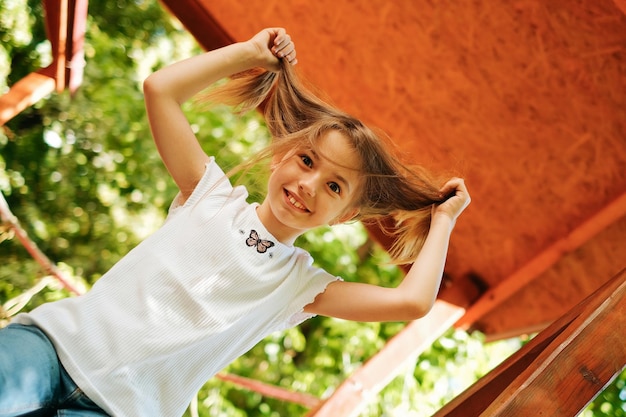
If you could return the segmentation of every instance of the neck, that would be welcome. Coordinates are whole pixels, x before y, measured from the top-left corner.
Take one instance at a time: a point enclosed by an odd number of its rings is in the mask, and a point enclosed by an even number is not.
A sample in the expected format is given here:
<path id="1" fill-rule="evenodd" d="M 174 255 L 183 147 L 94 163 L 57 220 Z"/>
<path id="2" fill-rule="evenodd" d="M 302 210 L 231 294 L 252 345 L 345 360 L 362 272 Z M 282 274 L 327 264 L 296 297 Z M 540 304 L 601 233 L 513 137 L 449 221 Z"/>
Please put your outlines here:
<path id="1" fill-rule="evenodd" d="M 268 232 L 269 232 L 281 243 L 288 246 L 292 246 L 297 238 L 307 230 L 302 230 L 291 228 L 281 223 L 276 217 L 272 215 L 271 210 L 265 201 L 257 207 L 257 215 L 259 219 Z"/>

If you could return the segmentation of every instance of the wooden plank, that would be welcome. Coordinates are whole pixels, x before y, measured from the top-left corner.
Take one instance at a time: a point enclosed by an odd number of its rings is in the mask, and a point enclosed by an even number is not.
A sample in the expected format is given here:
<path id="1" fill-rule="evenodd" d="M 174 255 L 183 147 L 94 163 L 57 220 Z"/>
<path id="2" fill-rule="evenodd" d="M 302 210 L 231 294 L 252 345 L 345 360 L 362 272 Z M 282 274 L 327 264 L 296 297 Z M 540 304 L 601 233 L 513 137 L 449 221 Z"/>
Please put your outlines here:
<path id="1" fill-rule="evenodd" d="M 196 39 L 203 48 L 209 51 L 225 46 L 234 42 L 234 38 L 230 35 L 226 31 L 211 14 L 209 1 L 204 2 L 199 0 L 161 0 L 161 3 L 171 12 L 173 16 L 176 16 L 187 29 Z"/>
<path id="2" fill-rule="evenodd" d="M 66 74 L 67 50 L 68 22 L 68 0 L 43 0 L 47 35 L 50 41 L 54 60 L 51 66 L 54 68 L 54 77 L 56 81 L 56 89 L 59 93 L 64 90 L 66 82 L 65 78 Z"/>
<path id="3" fill-rule="evenodd" d="M 566 315 L 538 335 L 522 349 L 515 353 L 501 364 L 439 410 L 433 417 L 471 417 L 480 415 L 490 403 L 494 401 L 504 388 L 531 364 L 536 358 L 564 329 L 571 321 L 571 315 Z"/>
<path id="4" fill-rule="evenodd" d="M 73 284 L 71 278 L 67 276 L 61 271 L 56 266 L 39 248 L 34 241 L 30 239 L 27 233 L 21 226 L 16 216 L 12 213 L 8 204 L 2 193 L 0 193 L 0 223 L 9 227 L 24 247 L 38 264 L 42 267 L 45 272 L 54 277 L 69 291 L 78 296 L 86 291 L 82 288 L 79 288 Z"/>
<path id="5" fill-rule="evenodd" d="M 47 95 L 55 91 L 55 78 L 47 74 L 43 71 L 31 73 L 13 85 L 9 91 L 0 97 L 0 127 L 22 111 Z"/>
<path id="6" fill-rule="evenodd" d="M 221 380 L 232 383 L 241 387 L 260 394 L 264 396 L 273 398 L 302 405 L 308 408 L 316 407 L 320 404 L 321 400 L 318 398 L 309 394 L 299 392 L 289 391 L 283 388 L 256 380 L 232 374 L 222 372 L 217 374 L 216 377 Z"/>
<path id="7" fill-rule="evenodd" d="M 66 48 L 67 54 L 67 58 L 65 82 L 71 93 L 75 93 L 78 88 L 82 83 L 85 64 L 84 51 L 84 45 L 86 29 L 86 24 L 88 12 L 88 0 L 70 0 L 68 13 L 67 44 Z"/>
<path id="8" fill-rule="evenodd" d="M 621 340 L 626 328 L 626 271 L 625 269 L 593 294 L 580 303 L 542 332 L 516 353 L 441 409 L 432 417 L 517 416 L 536 415 L 539 409 L 543 415 L 571 417 L 575 415 L 623 369 L 626 362 L 626 351 Z"/>
<path id="9" fill-rule="evenodd" d="M 597 234 L 621 218 L 626 215 L 626 192 L 607 205 L 593 216 L 582 223 L 568 234 L 556 241 L 521 268 L 512 274 L 499 285 L 487 291 L 478 301 L 468 308 L 466 314 L 456 323 L 457 327 L 466 329 L 509 298 L 518 291 L 531 283 L 551 267 L 566 254 L 573 251 L 581 246 Z"/>
<path id="10" fill-rule="evenodd" d="M 362 407 L 393 379 L 411 359 L 415 359 L 449 328 L 463 314 L 464 309 L 441 301 L 437 301 L 431 312 L 424 318 L 411 322 L 399 333 L 388 342 L 383 349 L 343 382 L 330 398 L 325 401 L 319 408 L 313 409 L 305 416 L 309 417 L 340 417 L 357 416 Z"/>
<path id="11" fill-rule="evenodd" d="M 626 332 L 626 275 L 622 274 L 613 281 L 609 291 L 600 292 L 597 296 L 598 301 L 603 300 L 600 306 L 594 309 L 595 302 L 585 311 L 527 369 L 488 407 L 483 415 L 490 416 L 517 416 L 536 415 L 536 411 L 540 410 L 546 415 L 557 417 L 570 417 L 578 415 L 590 401 L 623 370 L 626 363 L 626 351 L 623 344 L 623 336 Z"/>
<path id="12" fill-rule="evenodd" d="M 51 43 L 54 61 L 49 67 L 41 69 L 28 75 L 13 85 L 9 91 L 0 98 L 0 127 L 25 109 L 56 90 L 60 92 L 68 85 L 73 93 L 81 83 L 84 64 L 83 48 L 88 6 L 88 0 L 43 0 L 47 35 Z M 68 53 L 71 55 L 68 60 Z"/>

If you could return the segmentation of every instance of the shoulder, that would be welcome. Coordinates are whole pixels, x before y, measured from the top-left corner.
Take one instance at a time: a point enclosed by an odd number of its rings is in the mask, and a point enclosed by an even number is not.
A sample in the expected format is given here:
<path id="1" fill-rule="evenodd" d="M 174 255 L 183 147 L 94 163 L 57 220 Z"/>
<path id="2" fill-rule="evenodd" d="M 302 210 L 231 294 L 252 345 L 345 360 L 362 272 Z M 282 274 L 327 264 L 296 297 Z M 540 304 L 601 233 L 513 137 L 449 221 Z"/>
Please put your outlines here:
<path id="1" fill-rule="evenodd" d="M 185 193 L 179 192 L 174 199 L 169 209 L 169 213 L 171 214 L 181 208 L 194 206 L 207 197 L 216 198 L 222 197 L 226 199 L 239 198 L 247 198 L 247 190 L 242 186 L 234 188 L 229 179 L 220 166 L 215 161 L 214 157 L 210 157 L 209 161 L 206 164 L 204 173 L 186 198 Z"/>

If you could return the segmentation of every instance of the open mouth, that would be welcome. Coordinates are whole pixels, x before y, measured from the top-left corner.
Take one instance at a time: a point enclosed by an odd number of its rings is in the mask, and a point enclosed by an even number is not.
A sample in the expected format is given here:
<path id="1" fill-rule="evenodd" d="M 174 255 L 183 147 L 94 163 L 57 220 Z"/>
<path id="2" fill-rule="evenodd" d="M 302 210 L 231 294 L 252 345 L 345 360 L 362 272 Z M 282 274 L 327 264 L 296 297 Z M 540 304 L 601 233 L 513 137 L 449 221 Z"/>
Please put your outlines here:
<path id="1" fill-rule="evenodd" d="M 309 211 L 306 206 L 293 196 L 289 191 L 285 189 L 284 191 L 286 198 L 293 207 L 301 211 L 305 212 L 309 212 Z"/>

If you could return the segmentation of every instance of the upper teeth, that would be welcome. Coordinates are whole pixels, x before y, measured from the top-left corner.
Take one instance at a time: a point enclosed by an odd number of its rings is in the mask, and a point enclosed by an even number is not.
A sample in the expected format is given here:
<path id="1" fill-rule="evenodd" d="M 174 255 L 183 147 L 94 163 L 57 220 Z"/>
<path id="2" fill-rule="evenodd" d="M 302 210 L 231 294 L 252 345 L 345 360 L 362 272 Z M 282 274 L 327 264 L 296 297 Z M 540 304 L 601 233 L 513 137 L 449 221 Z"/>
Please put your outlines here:
<path id="1" fill-rule="evenodd" d="M 289 195 L 288 198 L 291 204 L 297 208 L 301 209 L 305 209 L 305 206 L 298 202 L 293 196 Z"/>

